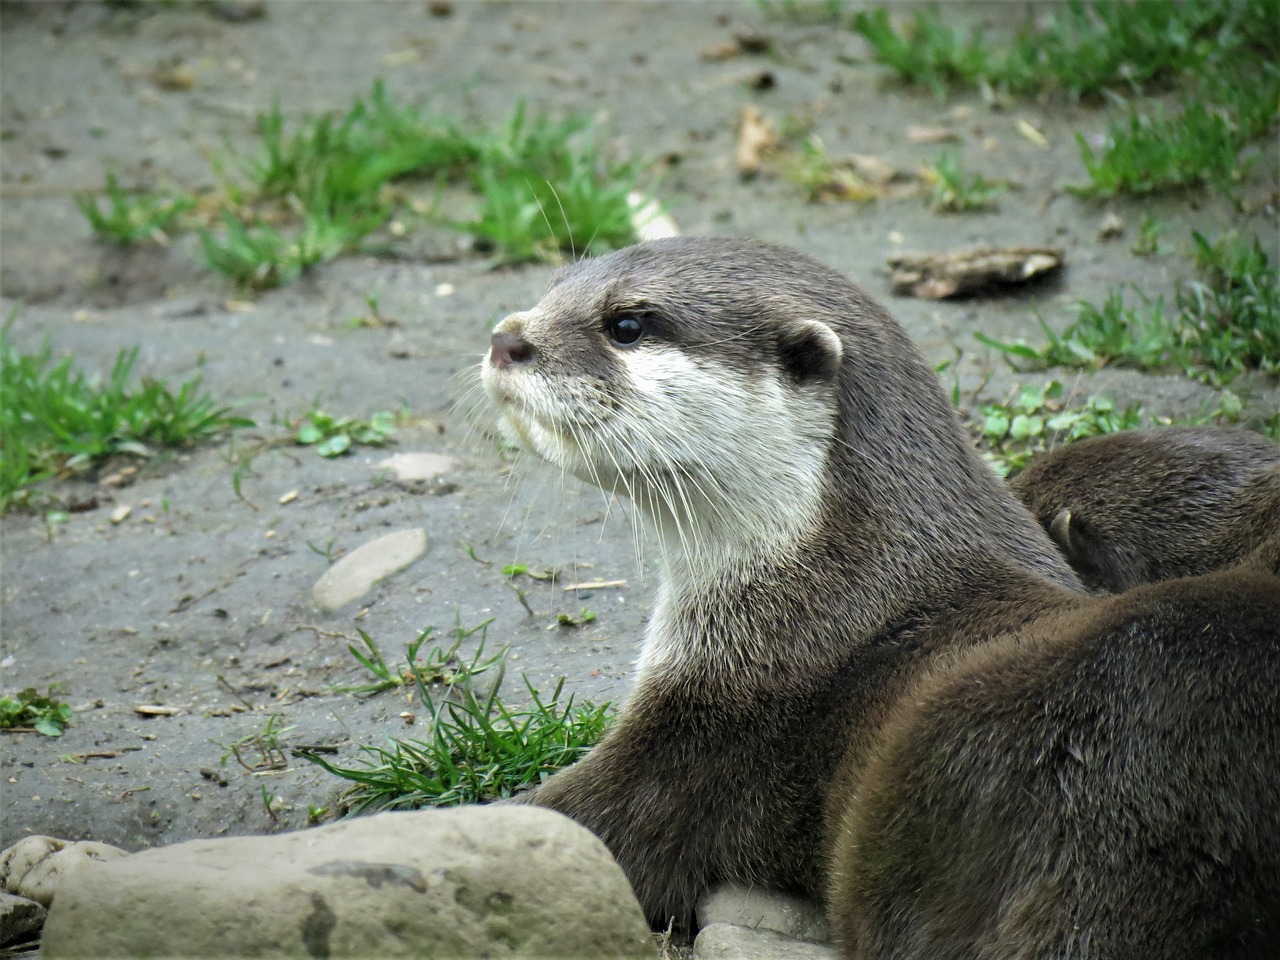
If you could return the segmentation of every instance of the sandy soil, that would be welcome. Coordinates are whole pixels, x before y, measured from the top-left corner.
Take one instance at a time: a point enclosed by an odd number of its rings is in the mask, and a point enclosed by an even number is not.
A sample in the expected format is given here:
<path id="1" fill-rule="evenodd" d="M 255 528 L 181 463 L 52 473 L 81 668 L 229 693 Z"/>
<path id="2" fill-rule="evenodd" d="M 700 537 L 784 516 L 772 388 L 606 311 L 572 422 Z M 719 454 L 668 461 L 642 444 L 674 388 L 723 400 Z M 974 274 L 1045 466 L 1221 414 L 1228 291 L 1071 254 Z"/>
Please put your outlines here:
<path id="1" fill-rule="evenodd" d="M 952 370 L 970 391 L 990 372 L 992 397 L 1019 380 L 975 344 L 972 331 L 1037 339 L 1033 312 L 1061 325 L 1075 299 L 1097 300 L 1126 281 L 1166 297 L 1191 268 L 1184 254 L 1192 226 L 1211 234 L 1233 224 L 1262 233 L 1277 257 L 1275 219 L 1263 203 L 1276 157 L 1256 165 L 1248 215 L 1209 195 L 1097 204 L 1061 194 L 1062 184 L 1084 179 L 1072 135 L 1105 130 L 1105 110 L 1054 103 L 994 111 L 967 95 L 944 102 L 888 84 L 856 35 L 824 25 L 770 21 L 755 3 L 456 3 L 445 17 L 424 2 L 277 2 L 260 18 L 231 23 L 207 5 L 3 4 L 2 309 L 23 303 L 13 336 L 28 349 L 46 339 L 93 371 L 107 368 L 119 348 L 140 345 L 139 373 L 176 380 L 201 369 L 206 387 L 260 424 L 236 441 L 240 452 L 257 450 L 234 493 L 235 458 L 226 443 L 155 460 L 123 489 L 78 480 L 58 492 L 99 504 L 49 531 L 42 516 L 16 512 L 3 519 L 3 628 L 0 687 L 60 684 L 78 712 L 63 738 L 0 735 L 1 847 L 33 831 L 136 848 L 194 837 L 301 827 L 310 805 L 330 805 L 341 783 L 302 760 L 264 776 L 221 761 L 226 745 L 258 730 L 273 713 L 292 728 L 283 744 L 336 744 L 340 762 L 387 735 L 413 735 L 401 694 L 361 699 L 328 687 L 367 679 L 344 647 L 361 627 L 393 658 L 428 624 L 444 633 L 491 618 L 489 646 L 511 645 L 512 667 L 546 691 L 561 674 L 578 697 L 620 698 L 650 602 L 653 566 L 636 552 L 625 505 L 608 509 L 598 493 L 538 468 L 510 470 L 478 414 L 473 372 L 495 318 L 535 301 L 551 272 L 542 266 L 497 270 L 444 229 L 413 234 L 395 257 L 346 259 L 252 302 L 200 266 L 190 237 L 164 250 L 113 251 L 95 244 L 71 197 L 115 170 L 123 182 L 210 187 L 206 153 L 252 141 L 252 116 L 278 98 L 287 116 L 346 107 L 382 76 L 395 95 L 461 119 L 498 124 L 522 98 L 532 110 L 585 111 L 608 118 L 620 152 L 657 159 L 650 183 L 685 232 L 746 233 L 810 251 L 884 298 L 935 362 L 965 356 Z M 830 152 L 871 154 L 909 172 L 939 149 L 907 140 L 908 125 L 949 125 L 959 134 L 968 166 L 1015 184 L 991 214 L 936 216 L 917 198 L 868 205 L 806 203 L 797 188 L 773 177 L 740 183 L 732 164 L 737 114 L 749 102 L 777 120 L 809 113 Z M 890 296 L 883 261 L 896 250 L 951 248 L 977 242 L 1050 243 L 1065 247 L 1069 266 L 1059 281 L 1003 297 L 938 304 Z M 400 430 L 398 450 L 444 452 L 460 462 L 442 487 L 389 480 L 377 449 L 330 462 L 303 448 L 264 445 L 316 400 L 335 413 L 359 415 L 407 405 L 415 421 Z M 307 541 L 340 554 L 393 529 L 426 527 L 431 543 L 423 559 L 333 615 L 314 608 L 310 589 L 329 564 Z M 1213 403 L 1213 392 L 1183 378 L 1112 372 L 1063 380 L 1171 415 Z M 627 586 L 576 595 L 547 584 L 529 586 L 530 617 L 499 571 L 509 562 L 566 567 L 568 579 L 627 580 Z M 1172 253 L 1139 259 L 1129 249 L 1143 213 L 1165 219 Z M 700 55 L 748 29 L 771 37 L 773 53 L 713 60 Z M 156 84 L 156 68 L 178 64 L 193 72 L 194 86 L 175 91 Z M 1255 408 L 1276 409 L 1274 383 L 1239 381 Z M 553 626 L 557 614 L 588 606 L 599 618 L 578 630 Z M 393 327 L 353 327 L 373 293 Z M 1106 245 L 1097 236 L 1108 209 L 1128 223 L 1127 236 Z M 1010 3 L 964 11 L 1007 25 L 1022 8 Z M 1030 120 L 1050 141 L 1044 150 L 1017 133 L 1017 121 Z M 142 717 L 136 705 L 176 707 L 171 716 Z M 122 503 L 133 510 L 118 526 L 107 518 Z M 262 787 L 281 800 L 269 815 Z"/>

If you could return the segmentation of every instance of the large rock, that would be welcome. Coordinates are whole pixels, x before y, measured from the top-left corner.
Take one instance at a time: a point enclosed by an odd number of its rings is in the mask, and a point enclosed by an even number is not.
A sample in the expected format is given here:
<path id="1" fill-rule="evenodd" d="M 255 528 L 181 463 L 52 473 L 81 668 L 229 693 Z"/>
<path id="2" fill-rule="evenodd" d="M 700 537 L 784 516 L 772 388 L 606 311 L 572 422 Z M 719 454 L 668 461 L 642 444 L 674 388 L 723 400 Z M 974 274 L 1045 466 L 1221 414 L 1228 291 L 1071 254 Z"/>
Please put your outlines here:
<path id="1" fill-rule="evenodd" d="M 276 956 L 313 958 L 426 956 L 445 957 L 652 958 L 657 951 L 641 911 L 622 872 L 599 840 L 569 819 L 541 808 L 510 806 L 390 813 L 287 834 L 189 842 L 146 851 L 83 871 L 60 888 L 44 929 L 43 958 Z"/>

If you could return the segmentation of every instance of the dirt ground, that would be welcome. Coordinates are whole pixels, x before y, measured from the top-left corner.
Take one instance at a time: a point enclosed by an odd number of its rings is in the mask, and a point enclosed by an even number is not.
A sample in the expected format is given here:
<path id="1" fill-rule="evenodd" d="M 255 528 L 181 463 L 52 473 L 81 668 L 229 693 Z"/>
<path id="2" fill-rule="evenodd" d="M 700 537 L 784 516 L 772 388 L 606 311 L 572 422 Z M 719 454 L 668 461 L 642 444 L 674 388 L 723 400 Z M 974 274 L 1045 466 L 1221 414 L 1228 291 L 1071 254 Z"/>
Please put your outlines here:
<path id="1" fill-rule="evenodd" d="M 90 370 L 106 370 L 120 348 L 140 345 L 139 373 L 177 381 L 200 371 L 207 389 L 259 423 L 236 440 L 154 460 L 125 488 L 77 480 L 56 492 L 98 504 L 50 530 L 41 514 L 4 516 L 0 688 L 60 684 L 78 712 L 62 738 L 0 734 L 0 848 L 29 833 L 100 840 L 134 849 L 181 839 L 302 827 L 310 806 L 330 806 L 342 783 L 303 760 L 264 775 L 223 760 L 226 748 L 279 714 L 284 745 L 333 744 L 340 762 L 355 761 L 359 746 L 423 730 L 401 693 L 362 698 L 329 690 L 368 678 L 345 649 L 361 627 L 393 658 L 428 624 L 444 635 L 490 618 L 489 648 L 510 644 L 509 691 L 522 671 L 544 692 L 563 674 L 568 692 L 598 700 L 622 697 L 656 580 L 647 556 L 638 563 L 626 507 L 539 467 L 511 469 L 488 430 L 473 376 L 495 319 L 538 298 L 550 267 L 498 269 L 445 228 L 414 233 L 394 256 L 345 258 L 284 289 L 248 298 L 200 266 L 194 239 L 125 253 L 96 244 L 71 198 L 115 171 L 123 183 L 211 187 L 207 154 L 252 141 L 254 115 L 278 98 L 287 117 L 346 108 L 381 76 L 393 95 L 462 120 L 499 124 L 522 99 L 531 111 L 586 111 L 610 122 L 618 152 L 655 161 L 647 183 L 686 233 L 745 233 L 811 252 L 885 300 L 934 362 L 963 357 L 947 374 L 971 392 L 990 372 L 989 397 L 1042 375 L 1014 375 L 975 342 L 972 331 L 1038 340 L 1034 311 L 1060 327 L 1077 299 L 1097 301 L 1125 282 L 1167 297 L 1192 268 L 1185 254 L 1193 226 L 1212 236 L 1231 225 L 1259 233 L 1277 257 L 1273 144 L 1245 189 L 1249 214 L 1210 194 L 1096 204 L 1061 192 L 1084 177 L 1073 136 L 1104 131 L 1106 110 L 1054 102 L 994 111 L 967 94 L 942 101 L 892 85 L 853 32 L 770 18 L 757 3 L 277 1 L 259 19 L 227 20 L 225 6 L 197 4 L 2 3 L 2 310 L 22 304 L 12 335 L 27 350 L 46 339 Z M 934 215 L 918 197 L 870 204 L 807 203 L 798 188 L 772 176 L 742 183 L 732 167 L 737 115 L 749 103 L 777 120 L 809 114 L 831 154 L 869 153 L 909 172 L 939 150 L 907 139 L 909 125 L 948 126 L 959 135 L 967 166 L 1013 182 L 991 214 Z M 982 242 L 1061 245 L 1069 265 L 1060 279 L 1007 296 L 938 304 L 889 295 L 884 258 L 898 250 L 947 249 Z M 444 484 L 412 485 L 389 479 L 377 449 L 334 460 L 273 441 L 316 400 L 333 413 L 362 416 L 403 405 L 413 412 L 394 449 L 448 454 L 459 462 Z M 423 526 L 430 538 L 424 557 L 332 615 L 314 608 L 310 590 L 330 562 L 308 543 L 340 555 L 387 531 Z M 1059 372 L 1066 383 L 1167 415 L 1213 406 L 1214 392 L 1179 376 Z M 579 594 L 533 583 L 527 613 L 499 570 L 510 562 L 565 568 L 567 580 L 626 580 L 626 585 Z M 1165 220 L 1168 253 L 1142 259 L 1129 251 L 1145 212 Z M 770 37 L 772 53 L 712 60 L 701 54 L 748 30 Z M 948 7 L 1005 28 L 1025 15 L 1022 4 Z M 1280 407 L 1276 383 L 1243 379 L 1233 386 L 1258 411 Z M 192 71 L 190 89 L 166 89 L 156 69 L 180 65 Z M 1098 229 L 1109 210 L 1128 224 L 1122 238 L 1103 244 Z M 372 294 L 390 326 L 354 326 Z M 586 605 L 598 618 L 577 630 L 553 625 Z M 1018 134 L 1021 119 L 1045 133 L 1048 150 Z M 172 715 L 141 716 L 138 705 L 174 707 Z M 119 505 L 133 507 L 123 523 L 108 520 Z M 240 498 L 232 479 L 243 460 Z"/>

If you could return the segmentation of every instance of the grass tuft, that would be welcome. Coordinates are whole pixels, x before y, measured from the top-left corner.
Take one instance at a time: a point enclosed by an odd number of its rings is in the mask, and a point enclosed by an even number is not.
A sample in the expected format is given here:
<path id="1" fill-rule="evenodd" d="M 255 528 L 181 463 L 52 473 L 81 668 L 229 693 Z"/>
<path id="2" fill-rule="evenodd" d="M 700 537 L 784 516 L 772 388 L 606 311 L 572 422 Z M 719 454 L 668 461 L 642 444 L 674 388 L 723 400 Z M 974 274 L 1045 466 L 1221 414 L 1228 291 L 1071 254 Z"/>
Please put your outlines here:
<path id="1" fill-rule="evenodd" d="M 1089 183 L 1070 188 L 1079 195 L 1105 198 L 1123 193 L 1138 194 L 1211 185 L 1228 194 L 1244 175 L 1247 160 L 1240 157 L 1246 146 L 1264 133 L 1280 111 L 1280 71 L 1268 64 L 1250 84 L 1225 89 L 1207 102 L 1198 94 L 1184 96 L 1180 112 L 1168 115 L 1160 106 L 1150 117 L 1132 105 L 1124 121 L 1110 123 L 1103 146 L 1096 149 L 1077 133 L 1077 141 Z"/>
<path id="2" fill-rule="evenodd" d="M 91 194 L 83 194 L 74 198 L 77 206 L 88 220 L 95 236 L 104 241 L 125 247 L 147 239 L 165 246 L 178 218 L 196 207 L 195 197 L 143 192 L 131 193 L 121 188 L 116 177 L 109 173 L 106 178 L 105 196 L 106 204 L 105 210 L 100 206 L 98 198 Z"/>
<path id="3" fill-rule="evenodd" d="M 1275 60 L 1280 50 L 1280 28 L 1276 27 L 1273 0 L 1187 0 L 1178 4 L 1072 0 L 1067 4 L 1037 15 L 1005 43 L 988 43 L 981 29 L 962 30 L 948 24 L 937 6 L 920 10 L 900 29 L 884 8 L 854 15 L 851 26 L 869 42 L 878 60 L 893 69 L 905 83 L 926 86 L 939 95 L 952 88 L 998 89 L 1015 96 L 1032 96 L 1061 91 L 1075 97 L 1095 97 L 1115 87 L 1133 92 L 1173 83 L 1186 73 L 1208 73 L 1230 66 L 1242 57 L 1258 61 Z"/>
<path id="4" fill-rule="evenodd" d="M 411 645 L 407 661 L 412 683 L 430 719 L 426 739 L 389 738 L 387 746 L 362 746 L 363 764 L 344 768 L 317 754 L 300 751 L 299 755 L 351 783 L 342 800 L 352 812 L 483 802 L 511 796 L 581 758 L 602 736 L 609 720 L 609 705 L 575 704 L 572 696 L 563 699 L 563 677 L 549 698 L 544 699 L 525 677 L 524 682 L 531 706 L 512 709 L 499 697 L 506 667 L 499 658 L 489 692 L 478 692 L 471 678 L 494 664 L 495 658 L 483 662 L 479 651 L 470 663 L 459 661 L 448 682 L 439 682 L 416 661 L 416 647 Z M 399 685 L 379 654 L 369 658 L 351 650 L 384 683 Z M 482 631 L 481 651 L 486 623 L 475 629 Z M 459 640 L 475 631 L 459 632 Z M 364 639 L 371 650 L 376 650 L 371 641 Z M 456 654 L 456 642 L 448 654 Z"/>
<path id="5" fill-rule="evenodd" d="M 957 151 L 951 150 L 943 153 L 934 164 L 922 169 L 921 176 L 925 183 L 932 187 L 930 202 L 934 210 L 941 212 L 965 212 L 989 209 L 993 204 L 993 197 L 1003 189 L 1003 185 L 986 179 L 979 173 L 968 174 L 962 169 Z"/>
<path id="6" fill-rule="evenodd" d="M 190 446 L 236 428 L 253 426 L 252 420 L 231 416 L 229 407 L 219 407 L 207 393 L 200 391 L 200 377 L 189 379 L 175 391 L 159 380 L 144 378 L 135 386 L 132 381 L 139 348 L 120 351 L 105 381 L 94 380 L 74 368 L 71 356 L 55 362 L 47 344 L 34 354 L 21 354 L 8 337 L 14 314 L 0 330 L 0 434 L 4 451 L 0 454 L 0 512 L 25 498 L 32 484 L 53 474 L 82 471 L 113 455 L 151 456 L 154 449 Z"/>
<path id="7" fill-rule="evenodd" d="M 575 116 L 556 124 L 545 117 L 529 118 L 520 104 L 502 134 L 487 141 L 471 177 L 482 204 L 477 218 L 457 224 L 503 252 L 507 261 L 556 259 L 562 252 L 579 256 L 606 252 L 633 243 L 636 239 L 628 197 L 638 174 L 634 165 L 608 162 L 602 156 L 586 120 Z"/>
<path id="8" fill-rule="evenodd" d="M 344 114 L 328 113 L 288 125 L 278 103 L 257 117 L 258 146 L 248 157 L 230 153 L 213 163 L 222 191 L 215 204 L 201 203 L 213 223 L 198 229 L 205 265 L 247 289 L 260 290 L 287 284 L 320 264 L 357 249 L 392 217 L 405 197 L 393 184 L 406 179 L 469 182 L 480 202 L 476 216 L 445 224 L 474 234 L 481 248 L 498 250 L 504 261 L 547 259 L 613 249 L 636 241 L 629 198 L 639 173 L 637 165 L 607 160 L 598 146 L 596 129 L 586 117 L 572 116 L 562 121 L 528 116 L 522 104 L 500 131 L 468 130 L 448 118 L 428 117 L 416 107 L 395 102 L 379 79 L 368 97 L 358 99 Z M 148 236 L 162 242 L 179 215 L 198 206 L 195 197 L 129 196 L 108 176 L 106 211 L 92 195 L 78 198 L 78 205 L 100 238 L 126 244 Z"/>
<path id="9" fill-rule="evenodd" d="M 1048 341 L 1043 347 L 999 341 L 977 333 L 978 340 L 1035 369 L 1058 365 L 1091 369 L 1112 365 L 1151 370 L 1174 367 L 1198 378 L 1223 385 L 1247 370 L 1280 373 L 1280 282 L 1260 241 L 1227 234 L 1212 243 L 1197 231 L 1193 236 L 1199 279 L 1183 282 L 1171 308 L 1162 298 L 1150 299 L 1138 291 L 1139 305 L 1130 305 L 1121 291 L 1111 291 L 1101 305 L 1079 302 L 1075 321 L 1059 335 L 1039 321 Z"/>

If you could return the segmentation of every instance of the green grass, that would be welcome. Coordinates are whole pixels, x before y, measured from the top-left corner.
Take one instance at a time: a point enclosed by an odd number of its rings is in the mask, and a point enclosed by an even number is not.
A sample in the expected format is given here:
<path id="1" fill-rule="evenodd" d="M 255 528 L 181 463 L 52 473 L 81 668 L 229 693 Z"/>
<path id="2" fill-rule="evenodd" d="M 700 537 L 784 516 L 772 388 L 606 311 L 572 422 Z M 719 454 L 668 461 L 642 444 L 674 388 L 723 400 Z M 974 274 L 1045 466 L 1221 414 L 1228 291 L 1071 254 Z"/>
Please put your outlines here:
<path id="1" fill-rule="evenodd" d="M 1003 403 L 980 404 L 976 417 L 971 418 L 971 424 L 980 442 L 983 454 L 1000 476 L 1006 476 L 1024 467 L 1034 454 L 1076 439 L 1134 428 L 1142 424 L 1142 411 L 1137 405 L 1119 409 L 1111 399 L 1101 396 L 1088 397 L 1081 405 L 1071 406 L 1062 383 L 1056 380 L 1040 386 L 1023 386 Z"/>
<path id="2" fill-rule="evenodd" d="M 34 688 L 26 688 L 13 695 L 0 696 L 0 729 L 18 729 L 29 728 L 46 736 L 59 737 L 72 718 L 72 707 L 56 698 L 58 690 L 55 684 L 43 696 Z"/>
<path id="3" fill-rule="evenodd" d="M 1177 3 L 1073 0 L 1065 6 L 1040 10 L 1009 39 L 999 42 L 989 41 L 980 28 L 965 30 L 952 26 L 938 7 L 919 9 L 900 30 L 884 8 L 856 14 L 851 26 L 869 42 L 878 60 L 893 69 L 904 82 L 927 87 L 940 95 L 950 88 L 998 89 L 1015 96 L 1032 96 L 1061 91 L 1075 97 L 1094 97 L 1114 88 L 1136 92 L 1173 83 L 1188 73 L 1230 66 L 1243 57 L 1259 61 L 1274 60 L 1280 51 L 1280 28 L 1276 24 L 1273 0 L 1189 0 Z"/>
<path id="4" fill-rule="evenodd" d="M 195 197 L 149 192 L 129 192 L 120 187 L 116 177 L 109 173 L 106 178 L 105 195 L 105 210 L 100 204 L 98 198 L 91 194 L 83 194 L 74 198 L 77 206 L 88 220 L 95 235 L 104 241 L 124 246 L 147 240 L 165 244 L 179 217 L 196 207 Z"/>
<path id="5" fill-rule="evenodd" d="M 252 426 L 252 420 L 231 416 L 229 407 L 218 406 L 209 394 L 200 390 L 200 377 L 189 379 L 174 390 L 159 380 L 144 378 L 135 384 L 133 374 L 139 348 L 120 351 L 106 379 L 92 378 L 76 368 L 70 356 L 56 361 L 48 344 L 32 355 L 21 353 L 8 338 L 13 315 L 0 331 L 0 433 L 3 449 L 0 459 L 0 512 L 28 497 L 32 484 L 54 474 L 83 471 L 114 455 L 150 456 L 158 448 L 185 448 L 236 428 Z"/>
<path id="6" fill-rule="evenodd" d="M 278 103 L 257 117 L 258 143 L 247 155 L 230 152 L 213 163 L 220 190 L 198 232 L 205 265 L 248 290 L 262 290 L 289 283 L 328 260 L 367 247 L 368 238 L 406 204 L 405 180 L 437 186 L 451 182 L 468 184 L 478 200 L 475 216 L 441 222 L 476 235 L 479 248 L 496 251 L 503 261 L 548 260 L 617 248 L 636 241 L 627 195 L 635 189 L 639 166 L 607 159 L 591 120 L 575 115 L 556 122 L 544 115 L 530 116 L 521 104 L 500 129 L 467 128 L 450 118 L 427 116 L 417 107 L 396 102 L 378 80 L 368 97 L 358 98 L 348 110 L 287 122 Z M 105 212 L 91 195 L 76 201 L 100 239 L 125 244 L 147 237 L 162 239 L 186 220 L 178 216 L 197 207 L 197 198 L 125 194 L 109 176 Z"/>
<path id="7" fill-rule="evenodd" d="M 1280 111 L 1280 71 L 1272 65 L 1259 65 L 1256 77 L 1237 87 L 1226 87 L 1207 100 L 1201 90 L 1184 96 L 1178 111 L 1171 113 L 1158 106 L 1149 113 L 1132 104 L 1124 120 L 1110 123 L 1103 145 L 1095 149 L 1082 135 L 1076 136 L 1089 183 L 1070 187 L 1082 196 L 1104 197 L 1213 186 L 1228 194 L 1244 175 L 1248 160 L 1241 156 L 1247 146 L 1265 133 Z"/>
<path id="8" fill-rule="evenodd" d="M 347 644 L 349 653 L 375 677 L 374 682 L 333 688 L 338 692 L 371 695 L 392 688 L 415 685 L 419 676 L 427 683 L 447 688 L 459 683 L 466 683 L 501 663 L 504 657 L 502 653 L 487 658 L 483 656 L 487 627 L 492 622 L 492 617 L 473 628 L 464 629 L 460 622 L 456 625 L 453 643 L 447 647 L 437 644 L 424 655 L 420 650 L 433 635 L 435 628 L 429 627 L 406 646 L 406 661 L 413 666 L 397 670 L 388 665 L 376 642 L 363 630 L 358 630 L 363 649 L 352 643 Z M 461 643 L 477 633 L 482 633 L 477 651 L 469 660 L 464 660 L 460 652 Z"/>
<path id="9" fill-rule="evenodd" d="M 627 194 L 632 191 L 639 172 L 634 165 L 605 161 L 586 118 L 572 117 L 557 123 L 543 117 L 529 118 L 521 104 L 501 134 L 484 142 L 472 174 L 473 185 L 482 202 L 477 218 L 457 224 L 500 250 L 507 261 L 553 259 L 560 254 L 582 255 L 606 252 L 636 241 Z"/>
<path id="10" fill-rule="evenodd" d="M 1226 234 L 1213 243 L 1197 232 L 1192 235 L 1199 278 L 1181 283 L 1173 305 L 1135 290 L 1136 304 L 1119 291 L 1111 291 L 1101 304 L 1079 302 L 1075 321 L 1059 334 L 1040 321 L 1048 343 L 1038 348 L 1022 342 L 1003 342 L 978 334 L 978 339 L 1030 368 L 1065 366 L 1092 369 L 1113 365 L 1145 370 L 1176 368 L 1211 383 L 1225 384 L 1247 370 L 1280 373 L 1280 281 L 1259 239 Z"/>
<path id="11" fill-rule="evenodd" d="M 572 696 L 563 699 L 563 679 L 545 700 L 525 677 L 524 684 L 531 706 L 512 709 L 500 698 L 506 665 L 499 661 L 488 692 L 479 692 L 472 681 L 479 667 L 488 667 L 493 661 L 479 661 L 480 653 L 470 662 L 459 662 L 453 683 L 435 683 L 411 651 L 406 659 L 419 702 L 429 716 L 426 738 L 389 738 L 386 746 L 362 746 L 360 765 L 342 766 L 316 754 L 299 751 L 299 755 L 351 783 L 342 800 L 351 812 L 482 802 L 511 796 L 582 757 L 602 736 L 609 721 L 609 705 L 575 704 Z M 357 657 L 379 677 L 385 671 L 373 669 L 363 655 Z M 382 682 L 388 682 L 395 674 L 387 668 Z"/>
<path id="12" fill-rule="evenodd" d="M 295 726 L 281 726 L 282 715 L 272 714 L 266 720 L 262 727 L 228 744 L 214 744 L 223 748 L 220 765 L 225 767 L 229 759 L 234 758 L 239 765 L 247 771 L 253 773 L 266 770 L 280 770 L 288 767 L 288 755 L 281 739 L 294 730 Z"/>
<path id="13" fill-rule="evenodd" d="M 951 89 L 978 88 L 988 100 L 1062 92 L 1074 97 L 1130 96 L 1170 89 L 1180 92 L 1176 110 L 1162 104 L 1128 103 L 1123 118 L 1110 123 L 1101 144 L 1076 136 L 1088 181 L 1071 188 L 1079 194 L 1100 197 L 1212 186 L 1229 194 L 1249 165 L 1248 146 L 1272 130 L 1280 111 L 1280 21 L 1274 0 L 1190 0 L 1179 3 L 1074 0 L 1065 7 L 1041 10 L 1008 41 L 990 42 L 980 29 L 958 29 L 936 8 L 921 9 L 900 29 L 884 8 L 856 14 L 851 24 L 872 46 L 876 57 L 907 83 L 927 87 L 940 97 Z"/>
<path id="14" fill-rule="evenodd" d="M 1002 184 L 986 180 L 981 174 L 966 172 L 961 166 L 957 150 L 943 152 L 934 163 L 922 170 L 922 177 L 932 188 L 929 200 L 934 210 L 941 212 L 968 212 L 992 208 L 994 196 L 1004 188 Z"/>

